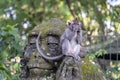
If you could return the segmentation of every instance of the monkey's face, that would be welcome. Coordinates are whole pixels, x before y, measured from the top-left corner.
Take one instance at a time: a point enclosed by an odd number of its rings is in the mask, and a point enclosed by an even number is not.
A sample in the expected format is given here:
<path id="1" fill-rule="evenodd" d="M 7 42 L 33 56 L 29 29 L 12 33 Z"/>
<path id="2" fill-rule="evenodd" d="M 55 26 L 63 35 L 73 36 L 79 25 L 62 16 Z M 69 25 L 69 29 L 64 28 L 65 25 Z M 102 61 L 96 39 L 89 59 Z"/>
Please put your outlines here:
<path id="1" fill-rule="evenodd" d="M 80 32 L 81 27 L 81 23 L 79 23 L 69 22 L 68 25 L 73 32 Z"/>
<path id="2" fill-rule="evenodd" d="M 77 24 L 73 23 L 72 25 L 74 33 L 75 32 L 79 32 L 80 30 L 80 26 L 81 28 L 80 24 Z"/>

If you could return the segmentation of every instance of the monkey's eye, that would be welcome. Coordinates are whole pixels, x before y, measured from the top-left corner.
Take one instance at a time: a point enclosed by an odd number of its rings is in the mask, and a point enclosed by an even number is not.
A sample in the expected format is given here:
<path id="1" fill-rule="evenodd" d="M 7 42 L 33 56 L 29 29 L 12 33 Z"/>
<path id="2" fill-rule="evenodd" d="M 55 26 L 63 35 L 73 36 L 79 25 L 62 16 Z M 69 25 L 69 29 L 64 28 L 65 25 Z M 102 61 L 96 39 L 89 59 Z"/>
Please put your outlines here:
<path id="1" fill-rule="evenodd" d="M 79 24 L 73 24 L 74 27 L 79 27 Z"/>

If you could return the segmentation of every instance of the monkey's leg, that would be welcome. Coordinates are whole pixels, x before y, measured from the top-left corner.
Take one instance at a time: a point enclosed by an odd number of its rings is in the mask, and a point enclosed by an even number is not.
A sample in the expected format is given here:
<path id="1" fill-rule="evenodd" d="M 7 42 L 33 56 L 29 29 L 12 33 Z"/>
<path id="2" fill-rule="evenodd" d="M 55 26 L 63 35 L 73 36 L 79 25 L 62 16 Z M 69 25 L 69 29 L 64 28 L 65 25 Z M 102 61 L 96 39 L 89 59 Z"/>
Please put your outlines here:
<path id="1" fill-rule="evenodd" d="M 78 44 L 74 47 L 74 58 L 79 61 L 80 61 L 80 56 L 79 55 L 81 46 Z"/>
<path id="2" fill-rule="evenodd" d="M 70 55 L 69 52 L 70 54 L 71 47 L 70 43 L 68 39 L 66 39 L 63 41 L 62 48 L 62 53 L 65 55 Z"/>
<path id="3" fill-rule="evenodd" d="M 79 54 L 81 46 L 78 44 L 76 46 L 75 44 L 74 51 L 77 55 L 78 54 Z"/>

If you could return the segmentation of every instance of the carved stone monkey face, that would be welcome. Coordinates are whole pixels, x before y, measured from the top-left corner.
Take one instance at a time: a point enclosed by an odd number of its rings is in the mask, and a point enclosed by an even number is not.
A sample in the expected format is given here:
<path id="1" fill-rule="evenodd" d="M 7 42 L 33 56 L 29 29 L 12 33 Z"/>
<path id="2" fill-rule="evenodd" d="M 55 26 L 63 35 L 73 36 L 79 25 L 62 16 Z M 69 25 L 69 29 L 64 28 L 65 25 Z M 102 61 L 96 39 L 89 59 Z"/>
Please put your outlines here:
<path id="1" fill-rule="evenodd" d="M 39 43 L 42 45 L 44 45 L 46 46 L 46 50 L 45 48 L 46 51 L 44 52 L 50 53 L 50 56 L 55 56 L 59 54 L 60 53 L 60 49 L 59 42 L 60 44 L 59 37 L 60 36 L 49 34 L 47 34 L 46 38 L 42 40 L 38 40 L 41 41 L 46 40 L 45 43 L 45 45 L 44 42 Z M 32 32 L 30 36 L 29 34 L 29 41 L 28 42 L 34 46 L 35 47 L 36 47 L 35 42 L 38 35 L 39 34 L 37 34 L 33 32 L 33 34 Z M 47 41 L 47 42 L 46 43 L 46 41 Z M 46 54 L 47 53 L 45 53 L 45 54 Z"/>
<path id="2" fill-rule="evenodd" d="M 48 35 L 47 38 L 47 47 L 49 54 L 50 52 L 52 56 L 58 55 L 60 53 L 60 49 L 59 42 L 60 44 L 59 37 L 55 35 Z"/>

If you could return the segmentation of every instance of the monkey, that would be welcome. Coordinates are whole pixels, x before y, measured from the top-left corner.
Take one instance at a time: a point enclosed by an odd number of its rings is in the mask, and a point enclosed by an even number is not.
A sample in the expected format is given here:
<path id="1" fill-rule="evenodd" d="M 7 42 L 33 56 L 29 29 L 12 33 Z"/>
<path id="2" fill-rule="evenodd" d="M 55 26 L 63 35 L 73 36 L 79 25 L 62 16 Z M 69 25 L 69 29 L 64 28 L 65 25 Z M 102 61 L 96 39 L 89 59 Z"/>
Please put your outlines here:
<path id="1" fill-rule="evenodd" d="M 76 19 L 70 22 L 68 22 L 68 28 L 66 29 L 65 30 L 61 37 L 60 38 L 60 44 L 62 48 L 62 54 L 67 56 L 71 56 L 78 60 L 79 61 L 80 61 L 79 52 L 80 54 L 81 45 L 80 44 L 82 40 L 82 32 L 81 28 L 82 24 Z"/>
<path id="2" fill-rule="evenodd" d="M 81 46 L 76 42 L 76 40 L 75 40 L 76 36 L 73 37 L 73 39 L 70 41 L 68 39 L 64 39 L 63 43 L 62 43 L 62 52 L 64 55 L 66 55 L 66 56 L 71 56 L 74 57 L 75 59 L 80 60 L 80 57 L 78 55 L 80 51 Z M 76 34 L 75 34 L 76 35 Z"/>

